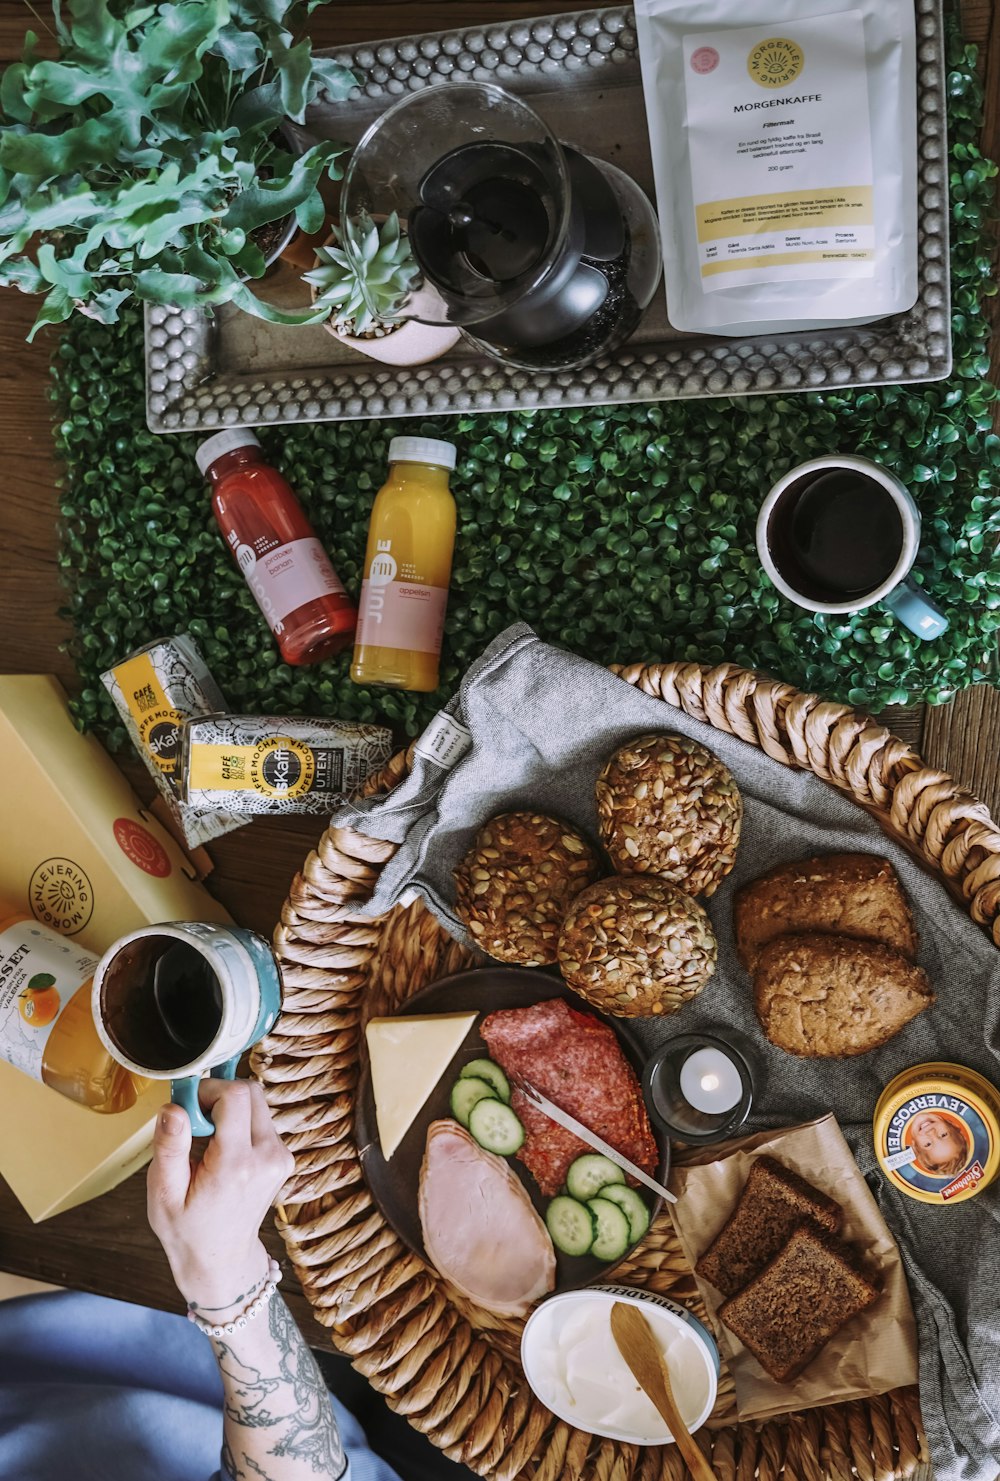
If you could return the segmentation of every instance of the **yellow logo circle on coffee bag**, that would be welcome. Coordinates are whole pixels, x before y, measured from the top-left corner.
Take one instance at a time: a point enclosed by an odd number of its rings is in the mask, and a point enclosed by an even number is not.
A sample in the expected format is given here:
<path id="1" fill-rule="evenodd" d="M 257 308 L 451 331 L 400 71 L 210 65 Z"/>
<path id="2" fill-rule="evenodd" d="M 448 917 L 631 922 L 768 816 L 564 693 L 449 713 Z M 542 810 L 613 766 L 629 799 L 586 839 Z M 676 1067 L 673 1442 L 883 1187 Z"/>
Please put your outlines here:
<path id="1" fill-rule="evenodd" d="M 250 779 L 257 792 L 269 797 L 296 797 L 308 792 L 313 784 L 315 773 L 315 758 L 312 749 L 301 741 L 285 736 L 267 738 L 254 748 L 250 769 Z"/>
<path id="2" fill-rule="evenodd" d="M 771 89 L 781 88 L 793 82 L 801 73 L 804 63 L 804 53 L 797 43 L 787 38 L 772 37 L 758 43 L 752 48 L 747 61 L 747 69 L 750 76 L 758 85 Z"/>

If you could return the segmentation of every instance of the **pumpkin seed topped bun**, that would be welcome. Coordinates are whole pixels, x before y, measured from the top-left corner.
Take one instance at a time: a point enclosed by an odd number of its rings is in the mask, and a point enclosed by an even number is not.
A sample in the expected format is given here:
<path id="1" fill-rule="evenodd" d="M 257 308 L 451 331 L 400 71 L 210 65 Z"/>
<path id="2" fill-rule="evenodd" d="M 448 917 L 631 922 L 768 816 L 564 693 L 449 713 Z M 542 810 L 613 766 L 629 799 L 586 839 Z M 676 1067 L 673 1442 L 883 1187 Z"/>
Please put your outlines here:
<path id="1" fill-rule="evenodd" d="M 734 779 L 722 762 L 700 744 L 681 735 L 649 734 L 627 743 L 612 755 L 595 783 L 600 837 L 615 869 L 622 874 L 652 874 L 676 884 L 689 895 L 711 896 L 734 865 L 744 806 Z"/>
<path id="2" fill-rule="evenodd" d="M 477 946 L 497 960 L 523 966 L 540 966 L 555 963 L 560 927 L 573 899 L 602 872 L 596 850 L 574 827 L 556 818 L 532 812 L 513 812 L 493 817 L 481 828 L 471 848 L 455 871 L 457 917 L 465 924 Z"/>
<path id="3" fill-rule="evenodd" d="M 718 947 L 708 916 L 696 901 L 665 879 L 647 875 L 598 880 L 577 896 L 565 920 L 559 942 L 559 966 L 568 984 L 595 1007 L 616 1016 L 668 1016 L 701 991 L 714 973 Z"/>

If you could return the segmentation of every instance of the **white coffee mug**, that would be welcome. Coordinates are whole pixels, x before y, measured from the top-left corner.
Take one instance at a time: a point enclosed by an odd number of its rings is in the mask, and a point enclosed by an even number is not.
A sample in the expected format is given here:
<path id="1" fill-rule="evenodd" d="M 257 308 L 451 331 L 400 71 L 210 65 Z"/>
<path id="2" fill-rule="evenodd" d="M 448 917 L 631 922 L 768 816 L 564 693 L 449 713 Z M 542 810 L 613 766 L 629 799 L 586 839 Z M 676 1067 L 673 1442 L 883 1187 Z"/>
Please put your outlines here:
<path id="1" fill-rule="evenodd" d="M 948 619 L 910 576 L 918 552 L 921 523 L 918 509 L 910 493 L 895 476 L 876 463 L 856 455 L 838 454 L 812 460 L 794 467 L 774 484 L 761 506 L 756 527 L 756 544 L 761 563 L 774 586 L 791 601 L 804 609 L 820 613 L 841 614 L 857 612 L 882 602 L 919 638 L 927 640 L 939 637 L 948 627 Z M 827 601 L 815 599 L 792 585 L 777 566 L 772 550 L 771 534 L 774 520 L 797 485 L 808 486 L 824 474 L 843 471 L 855 472 L 879 484 L 892 498 L 901 519 L 902 541 L 899 555 L 891 572 L 875 587 L 859 596 Z"/>

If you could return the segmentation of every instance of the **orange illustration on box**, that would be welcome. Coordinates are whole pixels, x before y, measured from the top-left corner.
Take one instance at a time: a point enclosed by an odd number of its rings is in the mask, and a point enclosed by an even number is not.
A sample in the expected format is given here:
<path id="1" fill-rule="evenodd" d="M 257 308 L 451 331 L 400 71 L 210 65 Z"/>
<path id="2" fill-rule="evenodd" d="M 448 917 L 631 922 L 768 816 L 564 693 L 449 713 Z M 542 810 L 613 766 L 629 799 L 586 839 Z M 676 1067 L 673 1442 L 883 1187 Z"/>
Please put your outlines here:
<path id="1" fill-rule="evenodd" d="M 18 1009 L 24 1022 L 35 1028 L 44 1028 L 53 1022 L 59 1012 L 61 999 L 55 987 L 55 977 L 48 973 L 38 973 L 30 979 L 27 986 L 19 996 Z"/>
<path id="2" fill-rule="evenodd" d="M 915 1166 L 921 1171 L 933 1177 L 950 1177 L 961 1171 L 968 1163 L 972 1150 L 967 1130 L 962 1122 L 945 1111 L 936 1111 L 919 1115 L 913 1118 L 904 1135 L 903 1142 L 911 1147 L 915 1156 Z"/>

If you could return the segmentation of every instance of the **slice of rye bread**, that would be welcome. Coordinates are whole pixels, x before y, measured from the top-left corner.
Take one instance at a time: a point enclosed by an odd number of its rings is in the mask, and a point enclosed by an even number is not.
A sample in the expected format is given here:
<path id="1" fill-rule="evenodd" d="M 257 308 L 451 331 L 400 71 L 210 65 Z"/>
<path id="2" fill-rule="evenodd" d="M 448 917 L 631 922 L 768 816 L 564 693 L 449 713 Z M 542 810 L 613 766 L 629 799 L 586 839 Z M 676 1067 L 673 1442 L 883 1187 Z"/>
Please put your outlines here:
<path id="1" fill-rule="evenodd" d="M 751 1352 L 768 1374 L 779 1383 L 788 1383 L 808 1365 L 841 1327 L 874 1303 L 880 1294 L 880 1287 L 859 1269 L 853 1252 L 809 1220 L 801 1223 L 767 1267 L 744 1289 L 720 1307 L 718 1317 Z"/>
<path id="2" fill-rule="evenodd" d="M 907 897 L 891 864 L 878 855 L 859 853 L 843 853 L 811 857 L 782 864 L 738 890 L 734 900 L 734 927 L 737 956 L 747 970 L 753 972 L 762 949 L 775 937 L 800 932 L 829 933 L 882 943 L 913 961 L 916 953 L 917 935 Z"/>
<path id="3" fill-rule="evenodd" d="M 886 1043 L 936 1000 L 925 973 L 898 952 L 881 944 L 832 935 L 803 934 L 778 937 L 761 950 L 753 980 L 754 1006 L 764 1032 L 771 1043 L 792 1054 L 809 1058 L 842 1058 L 868 1053 Z"/>
<path id="4" fill-rule="evenodd" d="M 842 1223 L 842 1211 L 839 1205 L 794 1172 L 767 1155 L 762 1155 L 753 1163 L 740 1199 L 730 1217 L 713 1242 L 697 1262 L 696 1272 L 727 1296 L 733 1296 L 750 1282 L 782 1248 L 797 1225 L 806 1217 L 832 1232 L 836 1232 Z"/>

